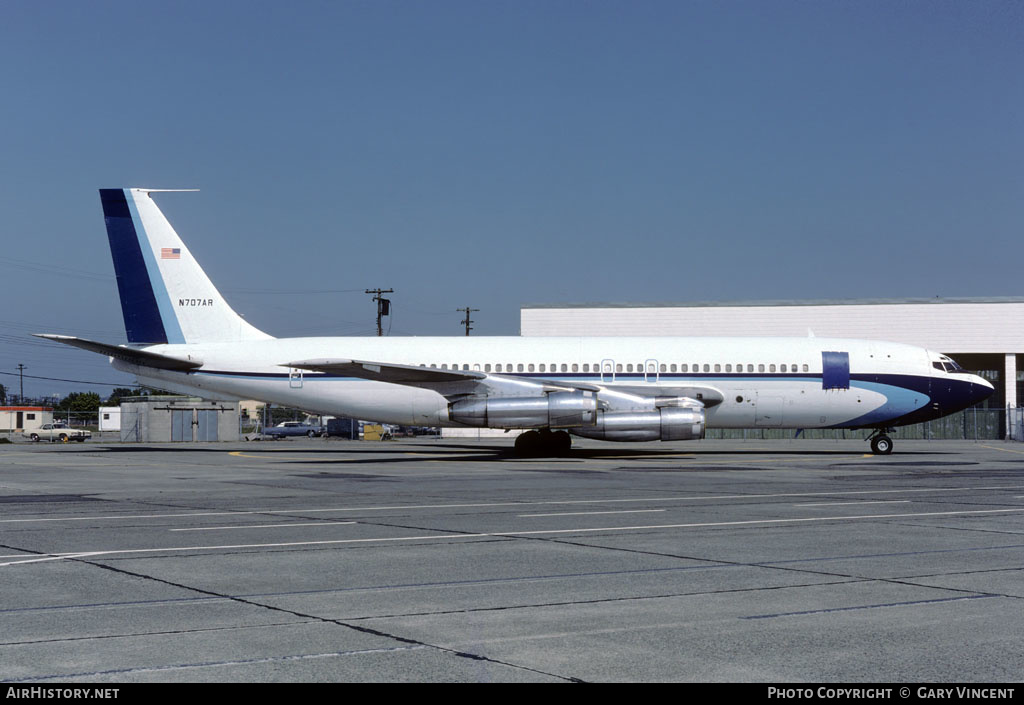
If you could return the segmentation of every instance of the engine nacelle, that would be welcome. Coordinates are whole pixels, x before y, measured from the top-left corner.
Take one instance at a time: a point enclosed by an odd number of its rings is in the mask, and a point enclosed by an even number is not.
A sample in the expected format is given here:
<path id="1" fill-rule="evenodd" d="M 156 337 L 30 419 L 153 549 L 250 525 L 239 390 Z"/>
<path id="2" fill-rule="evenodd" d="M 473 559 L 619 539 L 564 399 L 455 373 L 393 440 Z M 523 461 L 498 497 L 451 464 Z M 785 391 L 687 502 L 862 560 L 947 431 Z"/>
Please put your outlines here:
<path id="1" fill-rule="evenodd" d="M 521 397 L 472 397 L 452 403 L 449 407 L 449 415 L 452 421 L 470 426 L 493 428 L 568 428 L 593 425 L 597 417 L 597 397 L 593 392 L 567 391 L 550 393 L 543 396 Z"/>
<path id="2" fill-rule="evenodd" d="M 703 408 L 664 407 L 659 409 L 647 411 L 599 412 L 596 425 L 584 428 L 572 428 L 569 432 L 580 436 L 611 441 L 650 441 L 654 440 L 669 441 L 702 439 L 705 434 L 705 416 Z"/>

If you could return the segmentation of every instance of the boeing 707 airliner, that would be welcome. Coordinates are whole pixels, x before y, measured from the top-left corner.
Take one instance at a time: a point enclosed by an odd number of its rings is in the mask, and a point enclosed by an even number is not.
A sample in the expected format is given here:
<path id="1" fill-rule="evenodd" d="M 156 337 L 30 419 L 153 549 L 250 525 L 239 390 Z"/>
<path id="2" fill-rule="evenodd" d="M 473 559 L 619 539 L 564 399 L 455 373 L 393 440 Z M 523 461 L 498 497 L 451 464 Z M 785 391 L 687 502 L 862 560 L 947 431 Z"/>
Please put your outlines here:
<path id="1" fill-rule="evenodd" d="M 526 430 L 516 438 L 516 452 L 530 455 L 568 452 L 572 435 L 611 441 L 684 441 L 704 438 L 707 428 L 826 428 L 871 429 L 871 449 L 878 454 L 891 453 L 893 428 L 938 418 L 978 403 L 992 394 L 993 386 L 940 353 L 904 344 L 838 338 L 580 337 L 326 337 L 276 338 L 250 325 L 228 305 L 152 199 L 158 188 L 101 189 L 100 193 L 128 342 L 126 346 L 67 336 L 39 334 L 46 338 L 109 356 L 114 368 L 133 374 L 142 385 L 215 399 L 255 399 L 321 413 L 408 425 Z"/>

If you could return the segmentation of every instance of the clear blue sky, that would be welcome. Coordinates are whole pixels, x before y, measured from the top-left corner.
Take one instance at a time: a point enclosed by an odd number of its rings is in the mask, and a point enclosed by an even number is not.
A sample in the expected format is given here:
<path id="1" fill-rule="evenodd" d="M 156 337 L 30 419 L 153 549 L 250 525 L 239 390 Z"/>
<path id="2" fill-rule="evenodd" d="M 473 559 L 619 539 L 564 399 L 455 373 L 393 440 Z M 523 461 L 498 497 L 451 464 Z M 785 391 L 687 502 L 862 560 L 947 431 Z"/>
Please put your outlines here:
<path id="1" fill-rule="evenodd" d="M 132 186 L 201 188 L 199 194 L 166 194 L 158 203 L 224 294 L 249 321 L 275 335 L 372 335 L 375 310 L 363 288 L 395 287 L 391 334 L 461 334 L 459 307 L 477 307 L 475 334 L 518 334 L 520 305 L 539 303 L 1021 295 L 1024 164 L 1024 3 L 920 1 L 509 1 L 137 2 L 4 0 L 0 5 L 0 119 L 2 126 L 0 371 L 11 372 L 22 361 L 31 375 L 128 383 L 98 356 L 25 337 L 32 332 L 58 332 L 122 343 L 124 335 L 97 188 Z M 61 393 L 90 386 L 26 379 L 27 395 Z"/>

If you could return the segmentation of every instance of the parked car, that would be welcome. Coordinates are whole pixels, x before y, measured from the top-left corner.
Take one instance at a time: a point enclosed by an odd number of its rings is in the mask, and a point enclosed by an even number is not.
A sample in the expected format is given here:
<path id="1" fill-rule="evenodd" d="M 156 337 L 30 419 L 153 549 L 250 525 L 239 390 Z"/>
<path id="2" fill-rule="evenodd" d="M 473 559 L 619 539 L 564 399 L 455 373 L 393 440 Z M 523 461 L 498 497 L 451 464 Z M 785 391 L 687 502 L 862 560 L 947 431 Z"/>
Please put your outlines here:
<path id="1" fill-rule="evenodd" d="M 291 436 L 302 436 L 315 437 L 324 434 L 324 429 L 318 425 L 313 425 L 297 421 L 284 421 L 275 426 L 262 429 L 263 435 L 272 437 L 276 439 Z"/>
<path id="2" fill-rule="evenodd" d="M 46 440 L 50 441 L 57 440 L 64 442 L 71 440 L 78 442 L 83 442 L 87 439 L 91 438 L 91 432 L 83 429 L 70 428 L 64 423 L 56 422 L 58 423 L 44 424 L 39 428 L 24 432 L 23 436 L 37 442 L 42 440 Z"/>

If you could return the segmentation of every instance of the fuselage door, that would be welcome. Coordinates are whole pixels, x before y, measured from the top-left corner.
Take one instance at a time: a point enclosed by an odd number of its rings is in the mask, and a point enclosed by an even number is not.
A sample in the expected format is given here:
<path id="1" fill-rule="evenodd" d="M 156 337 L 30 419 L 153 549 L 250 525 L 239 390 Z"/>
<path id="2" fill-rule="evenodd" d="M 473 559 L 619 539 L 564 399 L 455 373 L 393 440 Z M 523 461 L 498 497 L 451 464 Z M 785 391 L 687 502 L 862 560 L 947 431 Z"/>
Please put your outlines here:
<path id="1" fill-rule="evenodd" d="M 604 359 L 601 363 L 601 382 L 615 382 L 615 362 L 611 359 Z"/>
<path id="2" fill-rule="evenodd" d="M 645 377 L 645 381 L 653 383 L 659 381 L 658 361 L 654 359 L 649 359 L 645 361 L 645 368 L 644 373 Z"/>
<path id="3" fill-rule="evenodd" d="M 822 351 L 822 389 L 827 390 L 848 390 L 850 386 L 850 365 L 848 352 Z"/>

